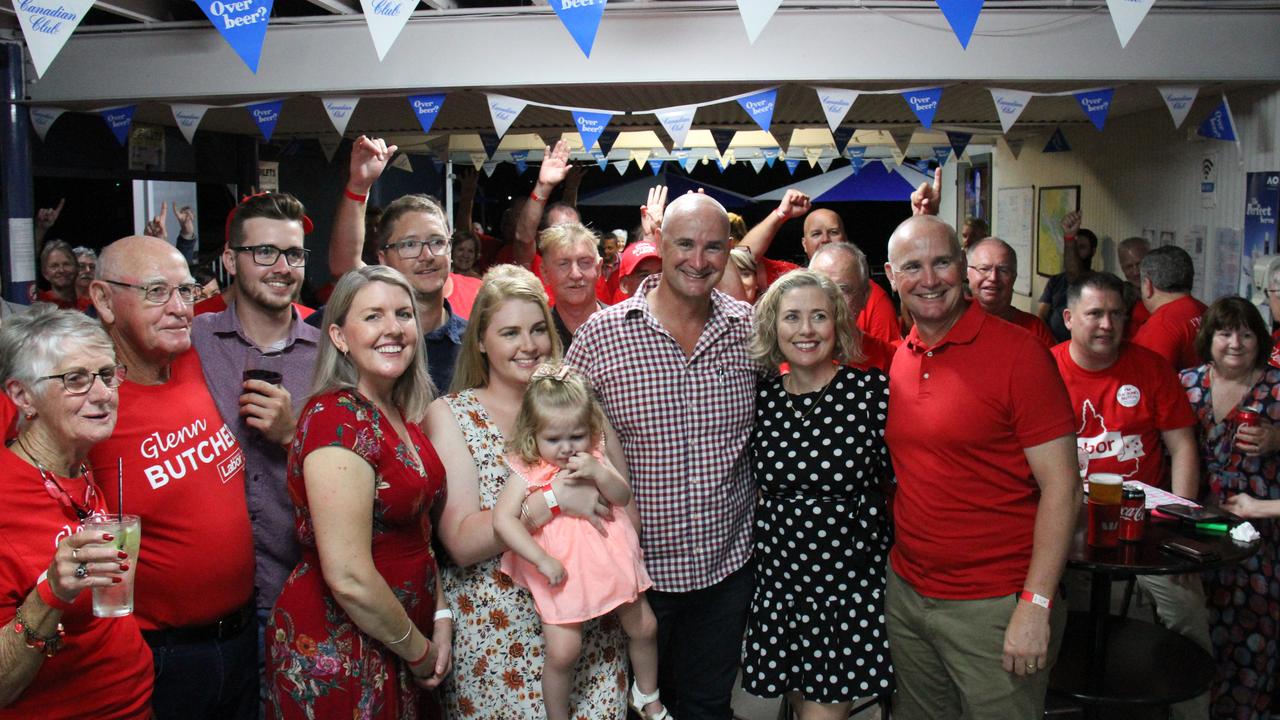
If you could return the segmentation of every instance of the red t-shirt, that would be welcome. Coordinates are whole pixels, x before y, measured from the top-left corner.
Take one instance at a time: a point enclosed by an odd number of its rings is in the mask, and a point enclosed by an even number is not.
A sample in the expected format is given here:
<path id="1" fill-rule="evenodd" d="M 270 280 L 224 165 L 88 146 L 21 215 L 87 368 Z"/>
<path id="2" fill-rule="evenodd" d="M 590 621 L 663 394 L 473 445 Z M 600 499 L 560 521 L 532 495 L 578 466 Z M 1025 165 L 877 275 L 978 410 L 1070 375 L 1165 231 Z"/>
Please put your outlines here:
<path id="1" fill-rule="evenodd" d="M 859 363 L 850 362 L 849 365 L 861 370 L 877 369 L 887 375 L 890 370 L 896 347 L 885 342 L 878 338 L 863 334 L 861 348 L 865 358 L 863 362 Z"/>
<path id="2" fill-rule="evenodd" d="M 890 553 L 892 568 L 921 595 L 948 600 L 981 599 L 1013 594 L 1023 587 L 1031 555 L 1039 489 L 1023 450 L 1073 433 L 1075 426 L 1069 398 L 1049 352 L 1027 332 L 988 316 L 975 301 L 937 346 L 924 346 L 915 327 L 895 355 L 890 375 L 890 403 L 885 436 L 899 483 L 895 502 L 896 543 Z"/>
<path id="3" fill-rule="evenodd" d="M 757 290 L 757 297 L 762 296 L 771 284 L 783 275 L 792 270 L 800 268 L 800 266 L 790 262 L 781 260 L 777 260 L 766 257 L 759 257 L 756 262 L 759 268 L 763 270 L 763 282 Z"/>
<path id="4" fill-rule="evenodd" d="M 161 385 L 146 386 L 127 381 L 119 389 L 119 417 L 113 436 L 91 449 L 89 458 L 98 478 L 109 478 L 114 486 L 118 458 L 123 459 L 124 511 L 142 517 L 143 536 L 136 578 L 136 615 L 143 630 L 208 624 L 247 604 L 252 599 L 255 562 L 245 494 L 244 457 L 232 431 L 226 427 L 207 388 L 198 355 L 193 348 L 179 356 L 172 365 L 170 381 Z M 116 492 L 107 492 L 107 505 L 115 512 Z"/>
<path id="5" fill-rule="evenodd" d="M 1175 372 L 1201 365 L 1203 361 L 1195 351 L 1194 340 L 1201 324 L 1201 317 L 1206 309 L 1204 304 L 1192 296 L 1188 295 L 1172 301 L 1158 308 L 1134 335 L 1132 341 L 1155 352 L 1167 361 Z"/>
<path id="6" fill-rule="evenodd" d="M 1195 425 L 1196 419 L 1178 377 L 1161 357 L 1143 347 L 1126 343 L 1113 366 L 1099 371 L 1089 371 L 1082 368 L 1071 358 L 1069 341 L 1056 345 L 1051 351 L 1068 390 L 1077 424 L 1078 460 L 1087 473 L 1113 473 L 1154 486 L 1168 488 L 1161 432 Z"/>
<path id="7" fill-rule="evenodd" d="M 3 434 L 3 440 L 6 441 L 10 438 L 16 435 L 17 427 L 18 411 L 17 407 L 8 396 L 7 393 L 0 393 L 0 428 Z"/>
<path id="8" fill-rule="evenodd" d="M 193 307 L 193 311 L 194 315 L 200 315 L 208 313 L 220 312 L 228 307 L 222 294 L 218 294 L 196 303 Z M 293 303 L 293 307 L 299 312 L 300 319 L 304 320 L 315 312 L 315 310 L 298 303 Z"/>
<path id="9" fill-rule="evenodd" d="M 1126 330 L 1126 337 L 1132 339 L 1137 332 L 1146 322 L 1151 316 L 1150 312 L 1142 301 L 1139 300 L 1133 307 Z"/>
<path id="10" fill-rule="evenodd" d="M 1012 317 L 1006 320 L 1028 331 L 1048 348 L 1052 348 L 1057 342 L 1047 325 L 1036 315 L 1011 307 Z"/>
<path id="11" fill-rule="evenodd" d="M 462 275 L 450 273 L 449 278 L 452 282 L 452 290 L 446 298 L 449 302 L 453 313 L 464 319 L 469 319 L 475 298 L 482 284 L 480 279 Z"/>
<path id="12" fill-rule="evenodd" d="M 62 651 L 43 662 L 31 684 L 9 705 L 0 709 L 0 720 L 29 720 L 33 718 L 149 718 L 154 673 L 151 651 L 142 638 L 134 616 L 109 619 L 93 618 L 91 591 L 85 590 L 77 597 L 72 608 L 60 618 L 66 632 Z M 0 443 L 0 482 L 5 500 L 5 512 L 0 514 L 0 625 L 7 625 L 49 565 L 60 539 L 80 530 L 80 522 L 47 493 L 37 470 Z M 86 486 L 82 478 L 55 478 L 77 503 L 83 504 Z M 100 494 L 90 506 L 100 511 L 104 508 Z"/>
<path id="13" fill-rule="evenodd" d="M 867 302 L 857 318 L 857 325 L 865 335 L 876 337 L 885 342 L 896 347 L 902 340 L 901 325 L 897 311 L 889 294 L 875 281 L 870 281 Z"/>
<path id="14" fill-rule="evenodd" d="M 51 303 L 61 309 L 67 309 L 85 311 L 92 306 L 92 301 L 87 297 L 78 297 L 73 301 L 68 301 L 55 294 L 52 290 L 47 290 L 36 293 L 35 301 L 40 302 Z"/>

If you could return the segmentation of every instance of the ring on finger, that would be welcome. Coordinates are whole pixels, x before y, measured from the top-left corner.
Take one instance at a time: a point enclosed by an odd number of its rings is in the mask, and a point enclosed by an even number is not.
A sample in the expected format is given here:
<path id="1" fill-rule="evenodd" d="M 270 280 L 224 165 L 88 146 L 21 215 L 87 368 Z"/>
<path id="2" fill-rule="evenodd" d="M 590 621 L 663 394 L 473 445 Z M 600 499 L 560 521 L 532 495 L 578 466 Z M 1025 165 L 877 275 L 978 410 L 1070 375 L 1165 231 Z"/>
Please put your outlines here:
<path id="1" fill-rule="evenodd" d="M 79 579 L 85 579 L 88 575 L 87 564 L 81 561 L 77 566 L 74 572 L 75 577 Z"/>
<path id="2" fill-rule="evenodd" d="M 73 548 L 72 553 L 73 559 L 74 561 L 79 562 L 78 553 L 78 549 L 80 548 Z"/>

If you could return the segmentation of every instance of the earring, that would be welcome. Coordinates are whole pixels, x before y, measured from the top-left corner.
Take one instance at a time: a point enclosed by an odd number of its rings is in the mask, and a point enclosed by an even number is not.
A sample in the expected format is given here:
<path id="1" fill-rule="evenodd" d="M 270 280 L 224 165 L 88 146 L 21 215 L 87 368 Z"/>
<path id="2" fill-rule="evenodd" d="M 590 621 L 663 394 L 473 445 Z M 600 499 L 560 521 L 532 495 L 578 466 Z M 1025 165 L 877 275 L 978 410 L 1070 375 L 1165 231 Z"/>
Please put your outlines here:
<path id="1" fill-rule="evenodd" d="M 24 411 L 24 416 L 26 420 L 32 420 L 35 416 L 35 411 L 31 410 Z"/>

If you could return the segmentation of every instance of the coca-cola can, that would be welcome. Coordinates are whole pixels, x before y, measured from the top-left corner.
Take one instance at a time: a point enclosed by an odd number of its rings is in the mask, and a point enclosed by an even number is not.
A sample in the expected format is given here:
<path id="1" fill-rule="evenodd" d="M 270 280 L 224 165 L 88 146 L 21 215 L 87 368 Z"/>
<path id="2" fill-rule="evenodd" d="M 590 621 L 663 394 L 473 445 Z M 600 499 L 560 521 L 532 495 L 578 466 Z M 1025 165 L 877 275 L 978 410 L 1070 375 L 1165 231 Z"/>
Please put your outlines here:
<path id="1" fill-rule="evenodd" d="M 1126 484 L 1123 489 L 1119 526 L 1119 539 L 1124 542 L 1139 542 L 1144 538 L 1147 521 L 1147 515 L 1145 507 L 1146 494 L 1139 486 Z"/>
<path id="2" fill-rule="evenodd" d="M 1237 425 L 1243 427 L 1256 427 L 1260 425 L 1261 413 L 1261 409 L 1250 407 L 1237 410 Z"/>

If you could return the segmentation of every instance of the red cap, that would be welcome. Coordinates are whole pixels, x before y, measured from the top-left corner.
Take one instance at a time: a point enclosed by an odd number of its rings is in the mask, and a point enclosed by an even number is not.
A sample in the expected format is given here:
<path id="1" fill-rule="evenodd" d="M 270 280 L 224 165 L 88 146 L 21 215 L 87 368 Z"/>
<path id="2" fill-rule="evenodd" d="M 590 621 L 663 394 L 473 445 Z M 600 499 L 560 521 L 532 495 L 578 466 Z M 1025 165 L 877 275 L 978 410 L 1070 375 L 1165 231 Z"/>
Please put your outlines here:
<path id="1" fill-rule="evenodd" d="M 641 241 L 627 246 L 621 253 L 620 268 L 620 277 L 625 277 L 631 274 L 640 262 L 651 257 L 659 257 L 658 249 L 653 243 L 646 241 Z"/>

